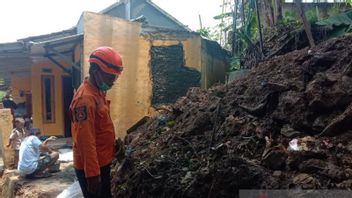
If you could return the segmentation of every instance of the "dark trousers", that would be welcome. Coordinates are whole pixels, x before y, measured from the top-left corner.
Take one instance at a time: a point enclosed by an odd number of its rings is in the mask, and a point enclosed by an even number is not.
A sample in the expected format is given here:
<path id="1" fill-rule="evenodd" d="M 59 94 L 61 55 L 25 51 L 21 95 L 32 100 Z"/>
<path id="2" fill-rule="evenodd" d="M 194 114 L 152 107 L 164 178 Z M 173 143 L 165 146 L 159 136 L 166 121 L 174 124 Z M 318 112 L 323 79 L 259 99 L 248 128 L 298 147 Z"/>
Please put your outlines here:
<path id="1" fill-rule="evenodd" d="M 98 195 L 94 195 L 88 192 L 87 187 L 87 183 L 85 175 L 84 170 L 81 170 L 75 169 L 75 172 L 77 177 L 83 194 L 85 198 L 108 198 L 112 197 L 111 192 L 111 187 L 110 182 L 111 184 L 110 173 L 110 165 L 106 165 L 108 166 L 101 167 L 100 170 L 101 183 L 100 190 Z"/>

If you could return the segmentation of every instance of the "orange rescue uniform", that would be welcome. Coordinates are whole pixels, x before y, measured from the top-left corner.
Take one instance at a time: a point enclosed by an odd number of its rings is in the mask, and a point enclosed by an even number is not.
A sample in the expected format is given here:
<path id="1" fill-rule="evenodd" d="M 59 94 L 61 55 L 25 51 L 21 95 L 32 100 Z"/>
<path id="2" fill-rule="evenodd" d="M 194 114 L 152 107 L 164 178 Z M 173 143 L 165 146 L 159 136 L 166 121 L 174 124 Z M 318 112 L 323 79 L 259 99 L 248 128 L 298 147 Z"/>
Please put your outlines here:
<path id="1" fill-rule="evenodd" d="M 100 168 L 111 163 L 114 157 L 114 146 L 115 136 L 114 127 L 110 116 L 110 112 L 109 108 L 110 104 L 105 98 L 106 94 L 100 91 L 86 79 L 84 81 L 78 89 L 74 96 L 70 106 L 71 122 L 71 127 L 73 142 L 73 147 L 74 167 L 80 170 L 84 170 L 86 178 L 100 175 Z"/>

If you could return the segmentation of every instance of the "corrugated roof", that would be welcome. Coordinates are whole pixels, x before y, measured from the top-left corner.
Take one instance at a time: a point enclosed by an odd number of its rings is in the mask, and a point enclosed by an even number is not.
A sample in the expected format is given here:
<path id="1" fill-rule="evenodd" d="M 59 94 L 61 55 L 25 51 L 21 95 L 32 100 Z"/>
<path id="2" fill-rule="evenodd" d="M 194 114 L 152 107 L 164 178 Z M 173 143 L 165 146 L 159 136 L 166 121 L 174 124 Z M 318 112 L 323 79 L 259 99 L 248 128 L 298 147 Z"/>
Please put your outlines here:
<path id="1" fill-rule="evenodd" d="M 26 48 L 23 42 L 12 42 L 10 43 L 1 43 L 0 46 L 0 53 L 15 53 L 22 52 L 26 50 Z"/>
<path id="2" fill-rule="evenodd" d="M 71 36 L 76 34 L 77 30 L 76 31 L 76 27 L 72 27 L 72 28 L 65 30 L 42 35 L 34 36 L 29 37 L 21 39 L 18 39 L 18 41 L 23 42 L 27 42 L 31 41 L 36 42 L 42 42 L 44 41 L 57 39 L 63 37 Z"/>

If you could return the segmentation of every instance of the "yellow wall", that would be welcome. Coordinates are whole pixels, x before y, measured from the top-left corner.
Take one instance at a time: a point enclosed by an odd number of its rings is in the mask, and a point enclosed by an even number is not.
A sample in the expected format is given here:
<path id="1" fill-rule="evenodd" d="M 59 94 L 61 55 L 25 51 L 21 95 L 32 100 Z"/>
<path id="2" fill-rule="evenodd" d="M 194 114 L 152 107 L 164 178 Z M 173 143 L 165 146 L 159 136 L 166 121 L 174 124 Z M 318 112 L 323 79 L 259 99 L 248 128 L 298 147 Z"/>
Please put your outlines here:
<path id="1" fill-rule="evenodd" d="M 32 90 L 33 122 L 33 126 L 41 129 L 43 135 L 64 135 L 63 109 L 62 83 L 62 79 L 63 71 L 57 66 L 53 63 L 49 61 L 44 61 L 46 62 L 41 62 L 36 64 L 32 66 L 32 75 L 31 84 Z M 41 79 L 43 75 L 54 75 L 54 90 L 55 100 L 54 104 L 55 108 L 55 121 L 52 123 L 43 123 L 43 113 L 42 104 L 43 100 Z M 52 73 L 43 73 L 41 69 L 46 68 L 52 69 Z M 66 63 L 62 62 L 63 66 Z"/>
<path id="2" fill-rule="evenodd" d="M 11 133 L 13 127 L 12 122 L 13 118 L 10 109 L 0 109 L 0 147 L 4 162 L 5 167 L 9 167 L 13 162 L 13 160 L 14 154 L 11 148 L 7 148 L 6 145 L 7 145 L 9 141 L 9 137 Z"/>
<path id="3" fill-rule="evenodd" d="M 31 92 L 31 77 L 29 76 L 21 77 L 23 76 L 17 76 L 13 75 L 12 77 L 11 75 L 11 86 L 13 99 L 18 105 L 18 103 L 22 103 L 26 101 L 26 98 L 24 94 L 21 98 L 20 93 L 20 92 L 29 93 Z"/>
<path id="4" fill-rule="evenodd" d="M 88 73 L 89 66 L 87 61 L 91 52 L 97 47 L 106 45 L 112 47 L 122 54 L 124 71 L 112 89 L 108 93 L 108 97 L 111 101 L 111 115 L 115 128 L 115 132 L 118 137 L 124 137 L 127 129 L 148 113 L 151 105 L 151 89 L 152 91 L 149 63 L 150 58 L 149 53 L 150 43 L 139 36 L 141 29 L 140 24 L 131 22 L 121 19 L 112 17 L 89 12 L 83 13 L 84 27 L 84 47 L 83 52 L 84 65 L 83 69 L 86 76 Z"/>
<path id="5" fill-rule="evenodd" d="M 186 62 L 186 66 L 193 68 L 201 72 L 201 37 L 199 36 L 192 36 L 192 37 L 182 42 L 182 43 L 184 47 L 185 58 Z"/>

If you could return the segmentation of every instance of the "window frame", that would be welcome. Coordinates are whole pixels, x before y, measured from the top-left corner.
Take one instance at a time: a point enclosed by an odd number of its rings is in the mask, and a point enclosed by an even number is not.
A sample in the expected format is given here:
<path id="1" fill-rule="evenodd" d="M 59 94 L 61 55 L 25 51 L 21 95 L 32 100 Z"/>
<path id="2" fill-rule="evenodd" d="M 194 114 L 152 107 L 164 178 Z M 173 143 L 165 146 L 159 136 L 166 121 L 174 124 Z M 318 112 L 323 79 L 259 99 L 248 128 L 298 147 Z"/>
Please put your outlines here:
<path id="1" fill-rule="evenodd" d="M 42 102 L 42 115 L 43 123 L 55 123 L 55 117 L 56 119 L 55 112 L 56 112 L 55 109 L 55 79 L 54 75 L 42 75 L 41 78 L 41 84 Z M 51 101 L 50 99 L 51 115 L 51 120 L 47 119 L 48 114 L 47 107 L 46 89 L 45 82 L 48 78 L 50 81 L 50 95 Z"/>

